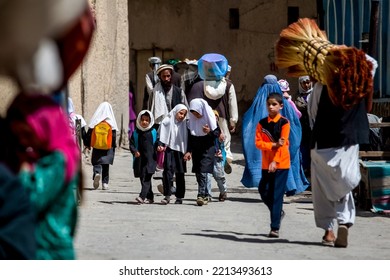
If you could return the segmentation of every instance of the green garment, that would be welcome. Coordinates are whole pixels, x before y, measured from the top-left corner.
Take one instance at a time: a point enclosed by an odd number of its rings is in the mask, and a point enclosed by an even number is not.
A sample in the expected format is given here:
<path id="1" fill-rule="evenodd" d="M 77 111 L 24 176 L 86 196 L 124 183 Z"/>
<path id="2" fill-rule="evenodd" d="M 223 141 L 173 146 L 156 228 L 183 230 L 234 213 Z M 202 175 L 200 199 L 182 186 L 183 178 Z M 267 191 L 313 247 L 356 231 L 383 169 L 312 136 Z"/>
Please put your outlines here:
<path id="1" fill-rule="evenodd" d="M 63 154 L 56 151 L 42 158 L 35 164 L 33 172 L 27 171 L 21 171 L 19 176 L 25 189 L 30 193 L 30 198 L 36 214 L 37 222 L 35 234 L 36 235 L 37 247 L 36 259 L 54 259 L 58 260 L 65 259 L 75 259 L 73 243 L 77 218 L 77 201 L 75 192 L 79 178 L 75 175 L 69 184 L 65 182 L 65 159 Z"/>

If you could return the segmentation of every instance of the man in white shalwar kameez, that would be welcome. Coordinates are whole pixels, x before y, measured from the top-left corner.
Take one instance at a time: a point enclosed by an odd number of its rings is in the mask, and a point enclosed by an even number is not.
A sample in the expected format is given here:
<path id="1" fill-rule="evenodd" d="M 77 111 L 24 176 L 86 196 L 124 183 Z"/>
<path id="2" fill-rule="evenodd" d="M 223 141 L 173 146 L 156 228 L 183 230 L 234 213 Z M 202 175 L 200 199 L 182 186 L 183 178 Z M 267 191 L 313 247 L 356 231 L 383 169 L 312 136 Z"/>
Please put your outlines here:
<path id="1" fill-rule="evenodd" d="M 359 145 L 369 143 L 369 128 L 365 103 L 364 99 L 359 103 L 346 110 L 333 104 L 328 95 L 327 87 L 317 82 L 308 102 L 308 112 L 313 132 L 311 144 L 311 176 L 313 205 L 316 226 L 325 230 L 322 240 L 322 245 L 346 248 L 348 244 L 348 230 L 354 224 L 356 212 L 352 190 L 359 184 L 361 177 L 359 163 Z M 375 72 L 376 65 L 373 60 L 373 77 Z M 337 238 L 333 232 L 337 224 Z"/>

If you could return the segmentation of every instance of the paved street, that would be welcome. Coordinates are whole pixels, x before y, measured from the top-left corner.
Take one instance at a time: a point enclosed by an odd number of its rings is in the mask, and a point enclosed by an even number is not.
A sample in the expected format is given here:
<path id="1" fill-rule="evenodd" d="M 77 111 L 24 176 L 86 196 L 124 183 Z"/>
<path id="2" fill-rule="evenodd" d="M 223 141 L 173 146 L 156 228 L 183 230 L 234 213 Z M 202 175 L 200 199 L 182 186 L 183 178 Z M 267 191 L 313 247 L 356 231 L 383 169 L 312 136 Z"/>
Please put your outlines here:
<path id="1" fill-rule="evenodd" d="M 117 149 L 114 165 L 110 167 L 110 189 L 105 191 L 92 189 L 92 166 L 84 161 L 85 198 L 79 212 L 79 221 L 75 243 L 77 258 L 83 260 L 157 260 L 161 259 L 176 260 L 279 260 L 335 260 L 340 259 L 363 260 L 383 260 L 390 259 L 390 217 L 359 210 L 355 224 L 350 230 L 349 245 L 347 249 L 323 247 L 320 242 L 324 231 L 315 227 L 310 191 L 296 196 L 285 198 L 284 208 L 286 215 L 283 221 L 279 239 L 269 239 L 267 235 L 269 231 L 269 213 L 266 207 L 261 201 L 257 190 L 244 188 L 240 182 L 244 168 L 239 137 L 234 137 L 233 150 L 235 157 L 232 174 L 227 175 L 229 192 L 227 202 L 218 202 L 218 190 L 214 180 L 213 185 L 213 195 L 216 199 L 207 205 L 200 207 L 196 205 L 197 186 L 194 175 L 190 172 L 186 176 L 187 187 L 184 203 L 180 205 L 171 204 L 165 205 L 159 204 L 163 197 L 157 190 L 156 186 L 162 180 L 153 180 L 153 189 L 155 193 L 155 204 L 139 205 L 134 201 L 141 189 L 139 179 L 133 178 L 132 157 L 127 149 Z M 186 166 L 191 172 L 191 165 Z"/>

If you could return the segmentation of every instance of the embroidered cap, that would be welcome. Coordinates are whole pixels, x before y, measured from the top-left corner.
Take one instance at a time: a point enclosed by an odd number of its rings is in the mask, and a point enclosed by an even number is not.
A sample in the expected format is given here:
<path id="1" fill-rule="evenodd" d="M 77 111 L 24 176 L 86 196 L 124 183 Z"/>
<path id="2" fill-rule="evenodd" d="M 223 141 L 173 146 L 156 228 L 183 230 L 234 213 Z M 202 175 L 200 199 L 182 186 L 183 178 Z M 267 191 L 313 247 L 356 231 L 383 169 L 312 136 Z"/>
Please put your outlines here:
<path id="1" fill-rule="evenodd" d="M 175 68 L 171 65 L 167 64 L 162 64 L 162 65 L 158 67 L 157 71 L 157 75 L 159 75 L 161 71 L 166 70 L 171 70 L 171 73 L 174 69 Z"/>

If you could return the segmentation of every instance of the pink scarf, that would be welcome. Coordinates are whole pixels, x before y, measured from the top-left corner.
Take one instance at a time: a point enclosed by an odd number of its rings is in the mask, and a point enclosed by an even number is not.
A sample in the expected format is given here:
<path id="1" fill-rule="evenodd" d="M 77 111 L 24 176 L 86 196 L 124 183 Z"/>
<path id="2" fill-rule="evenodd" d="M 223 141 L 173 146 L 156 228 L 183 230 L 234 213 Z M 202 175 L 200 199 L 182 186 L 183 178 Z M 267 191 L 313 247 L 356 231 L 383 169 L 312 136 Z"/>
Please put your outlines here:
<path id="1" fill-rule="evenodd" d="M 70 130 L 69 122 L 61 107 L 53 101 L 50 97 L 42 95 L 31 95 L 19 94 L 15 99 L 8 110 L 8 117 L 11 121 L 14 118 L 25 120 L 27 124 L 31 127 L 39 141 L 44 144 L 44 148 L 46 152 L 60 151 L 64 154 L 66 167 L 65 174 L 65 179 L 68 183 L 76 173 L 79 163 L 80 155 L 78 146 L 77 145 Z"/>

